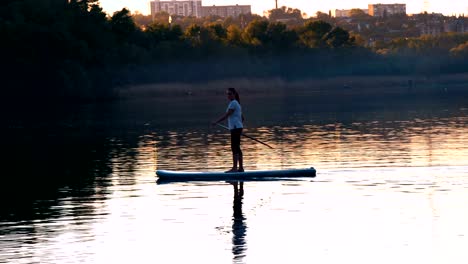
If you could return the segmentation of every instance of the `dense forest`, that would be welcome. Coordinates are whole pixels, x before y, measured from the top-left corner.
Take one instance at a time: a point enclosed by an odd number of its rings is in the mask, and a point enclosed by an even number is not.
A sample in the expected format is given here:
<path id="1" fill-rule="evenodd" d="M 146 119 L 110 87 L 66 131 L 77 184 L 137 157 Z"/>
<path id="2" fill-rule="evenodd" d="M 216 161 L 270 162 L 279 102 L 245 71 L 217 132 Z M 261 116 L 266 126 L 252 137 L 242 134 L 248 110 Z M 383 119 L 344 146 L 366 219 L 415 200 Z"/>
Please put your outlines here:
<path id="1" fill-rule="evenodd" d="M 277 19 L 288 12 L 300 18 L 300 11 L 285 8 L 270 11 L 270 18 L 253 15 L 242 15 L 236 18 L 222 19 L 218 17 L 200 18 L 171 17 L 173 23 L 169 23 L 169 15 L 162 13 L 153 20 L 138 14 L 132 15 L 129 10 L 123 9 L 109 16 L 102 10 L 97 0 L 1 0 L 0 5 L 0 24 L 3 82 L 1 87 L 4 98 L 31 99 L 43 98 L 56 99 L 61 98 L 95 100 L 115 98 L 117 88 L 129 84 L 156 82 L 190 82 L 239 77 L 251 78 L 274 77 L 295 79 L 342 75 L 437 74 L 466 72 L 468 68 L 468 34 L 449 34 L 433 37 L 396 38 L 370 47 L 362 43 L 362 37 L 324 19 L 316 18 L 306 19 L 294 24 L 284 23 Z"/>

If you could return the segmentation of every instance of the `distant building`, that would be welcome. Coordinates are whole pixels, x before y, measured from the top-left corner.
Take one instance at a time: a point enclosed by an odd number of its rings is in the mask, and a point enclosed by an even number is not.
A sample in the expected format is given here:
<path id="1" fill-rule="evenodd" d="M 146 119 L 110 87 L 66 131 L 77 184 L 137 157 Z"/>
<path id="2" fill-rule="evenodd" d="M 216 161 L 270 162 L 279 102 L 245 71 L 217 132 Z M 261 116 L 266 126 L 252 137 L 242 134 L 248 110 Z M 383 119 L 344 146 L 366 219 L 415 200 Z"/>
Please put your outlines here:
<path id="1" fill-rule="evenodd" d="M 154 20 L 155 14 L 161 12 L 166 12 L 172 15 L 185 16 L 189 16 L 202 17 L 202 0 L 189 0 L 179 1 L 173 0 L 167 1 L 155 0 L 150 2 L 151 14 Z"/>
<path id="2" fill-rule="evenodd" d="M 335 9 L 335 14 L 333 15 L 337 18 L 346 18 L 351 16 L 351 10 L 353 9 L 344 9 L 338 10 L 340 9 Z M 362 10 L 365 14 L 369 14 L 369 10 L 367 9 L 359 9 Z"/>
<path id="3" fill-rule="evenodd" d="M 335 17 L 339 18 L 342 17 L 350 17 L 350 11 L 351 11 L 350 9 L 348 10 L 343 9 L 339 10 L 340 9 L 335 9 Z"/>
<path id="4" fill-rule="evenodd" d="M 456 33 L 468 33 L 468 20 L 463 17 L 445 17 L 441 14 L 432 14 L 423 20 L 419 20 L 419 22 L 416 26 L 420 31 L 420 35 L 428 35 L 437 36 L 442 34 L 451 32 Z"/>
<path id="5" fill-rule="evenodd" d="M 212 16 L 219 16 L 224 18 L 229 16 L 236 17 L 242 14 L 247 14 L 251 13 L 251 5 L 241 5 L 219 6 L 202 6 L 202 0 L 155 0 L 150 2 L 151 14 L 154 19 L 156 13 L 162 12 L 166 12 L 171 15 L 184 16 L 193 16 L 197 17 Z"/>
<path id="6" fill-rule="evenodd" d="M 416 26 L 420 29 L 420 34 L 422 35 L 426 35 L 437 36 L 442 34 L 443 32 L 444 34 L 444 26 L 442 23 L 435 21 L 430 21 Z"/>
<path id="7" fill-rule="evenodd" d="M 203 6 L 202 9 L 202 16 L 206 17 L 207 16 L 219 16 L 224 18 L 229 17 L 236 17 L 242 14 L 250 14 L 251 12 L 251 6 L 249 5 L 236 5 L 222 6 L 218 6 L 212 5 L 214 6 Z"/>
<path id="8" fill-rule="evenodd" d="M 368 7 L 369 11 L 369 15 L 376 17 L 385 17 L 389 15 L 402 14 L 406 14 L 406 4 L 369 4 Z"/>
<path id="9" fill-rule="evenodd" d="M 445 32 L 468 33 L 468 24 L 465 23 L 465 21 L 464 17 L 460 17 L 458 18 L 451 18 L 444 23 L 444 28 Z"/>

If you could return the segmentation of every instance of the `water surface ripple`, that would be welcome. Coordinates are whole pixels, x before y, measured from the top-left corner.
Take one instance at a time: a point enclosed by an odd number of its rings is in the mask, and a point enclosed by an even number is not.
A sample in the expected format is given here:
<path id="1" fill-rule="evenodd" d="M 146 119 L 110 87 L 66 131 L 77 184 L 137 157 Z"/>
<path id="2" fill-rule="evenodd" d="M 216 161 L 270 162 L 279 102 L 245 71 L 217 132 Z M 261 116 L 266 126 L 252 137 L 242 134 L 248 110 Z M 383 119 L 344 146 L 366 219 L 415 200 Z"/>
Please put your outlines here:
<path id="1" fill-rule="evenodd" d="M 426 111 L 416 106 L 381 110 L 372 109 L 362 110 L 351 114 L 330 109 L 320 111 L 299 100 L 272 123 L 264 110 L 255 108 L 255 99 L 245 100 L 245 108 L 250 110 L 245 133 L 269 143 L 274 150 L 243 138 L 246 169 L 277 169 L 315 167 L 319 174 L 313 179 L 235 183 L 219 182 L 187 182 L 156 184 L 155 169 L 192 170 L 226 170 L 231 164 L 227 131 L 208 126 L 213 109 L 200 110 L 209 101 L 195 98 L 185 105 L 181 102 L 150 101 L 146 104 L 125 102 L 95 109 L 86 108 L 64 116 L 35 123 L 7 124 L 8 140 L 3 143 L 8 157 L 6 175 L 10 176 L 3 189 L 0 213 L 0 263 L 313 263 L 467 263 L 468 259 L 468 153 L 468 108 L 443 105 Z M 273 102 L 269 112 L 274 113 L 281 102 Z M 186 115 L 194 106 L 197 110 L 190 116 Z"/>

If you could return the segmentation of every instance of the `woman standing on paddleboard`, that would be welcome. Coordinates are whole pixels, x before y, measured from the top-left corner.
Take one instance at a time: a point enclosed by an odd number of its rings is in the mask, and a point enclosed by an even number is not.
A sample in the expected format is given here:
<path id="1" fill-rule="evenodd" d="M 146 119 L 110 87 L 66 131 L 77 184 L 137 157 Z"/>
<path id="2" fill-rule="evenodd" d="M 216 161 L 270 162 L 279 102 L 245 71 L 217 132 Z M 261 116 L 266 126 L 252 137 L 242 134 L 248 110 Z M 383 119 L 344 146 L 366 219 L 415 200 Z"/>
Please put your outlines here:
<path id="1" fill-rule="evenodd" d="M 227 119 L 228 121 L 228 127 L 230 131 L 231 135 L 231 148 L 233 156 L 233 165 L 231 169 L 226 172 L 244 172 L 243 163 L 243 155 L 240 146 L 243 127 L 243 123 L 244 119 L 241 108 L 239 95 L 235 88 L 228 88 L 226 92 L 227 96 L 230 101 L 225 114 L 221 116 L 218 120 L 211 124 L 215 125 Z"/>

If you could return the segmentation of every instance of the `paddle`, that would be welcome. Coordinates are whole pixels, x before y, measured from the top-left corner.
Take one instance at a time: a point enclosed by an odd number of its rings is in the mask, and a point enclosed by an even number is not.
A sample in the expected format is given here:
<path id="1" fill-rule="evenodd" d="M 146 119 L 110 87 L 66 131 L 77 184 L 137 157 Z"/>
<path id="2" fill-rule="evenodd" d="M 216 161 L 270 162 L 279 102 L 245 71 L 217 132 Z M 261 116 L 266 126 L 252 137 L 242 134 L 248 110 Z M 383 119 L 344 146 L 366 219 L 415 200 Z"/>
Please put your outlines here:
<path id="1" fill-rule="evenodd" d="M 268 147 L 272 149 L 274 148 L 269 145 L 257 139 L 247 135 L 243 133 L 242 134 L 243 136 L 255 141 Z M 229 128 L 225 126 L 218 123 L 217 124 L 217 125 L 228 130 L 229 130 Z"/>

